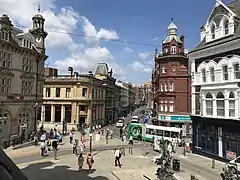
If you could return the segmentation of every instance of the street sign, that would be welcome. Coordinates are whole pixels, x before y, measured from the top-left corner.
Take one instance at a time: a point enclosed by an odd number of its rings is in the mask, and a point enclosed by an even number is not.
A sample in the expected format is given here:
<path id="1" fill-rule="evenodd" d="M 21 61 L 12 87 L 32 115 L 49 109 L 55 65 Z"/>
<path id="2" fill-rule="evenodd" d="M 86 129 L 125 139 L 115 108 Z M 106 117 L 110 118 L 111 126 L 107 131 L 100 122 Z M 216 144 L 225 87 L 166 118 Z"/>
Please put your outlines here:
<path id="1" fill-rule="evenodd" d="M 144 124 L 148 123 L 148 117 L 144 117 L 144 121 L 143 122 Z"/>

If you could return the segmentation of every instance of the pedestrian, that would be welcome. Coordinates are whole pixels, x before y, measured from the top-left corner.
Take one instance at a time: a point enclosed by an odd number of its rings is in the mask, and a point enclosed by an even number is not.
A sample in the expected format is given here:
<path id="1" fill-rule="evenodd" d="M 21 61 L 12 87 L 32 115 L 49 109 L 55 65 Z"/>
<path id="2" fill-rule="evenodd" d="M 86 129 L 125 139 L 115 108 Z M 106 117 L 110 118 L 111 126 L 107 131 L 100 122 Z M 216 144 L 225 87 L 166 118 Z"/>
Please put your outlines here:
<path id="1" fill-rule="evenodd" d="M 190 153 L 190 144 L 187 140 L 186 145 L 186 152 L 189 153 Z"/>
<path id="2" fill-rule="evenodd" d="M 79 147 L 80 153 L 83 153 L 84 149 L 83 151 L 84 148 L 84 144 L 83 141 L 80 141 Z"/>
<path id="3" fill-rule="evenodd" d="M 34 143 L 36 147 L 38 144 L 38 138 L 36 133 L 34 136 Z"/>
<path id="4" fill-rule="evenodd" d="M 84 158 L 82 153 L 80 153 L 78 157 L 78 168 L 79 166 L 78 171 L 82 170 L 83 165 L 84 161 Z"/>
<path id="5" fill-rule="evenodd" d="M 129 139 L 129 144 L 133 145 L 133 137 L 131 133 Z"/>
<path id="6" fill-rule="evenodd" d="M 94 161 L 92 154 L 89 152 L 87 156 L 87 164 L 89 168 L 89 173 L 91 173 L 91 171 Z"/>
<path id="7" fill-rule="evenodd" d="M 69 135 L 69 140 L 72 145 L 73 137 L 72 130 Z"/>
<path id="8" fill-rule="evenodd" d="M 41 156 L 44 157 L 47 152 L 47 150 L 46 145 L 44 141 L 41 141 L 40 148 Z"/>
<path id="9" fill-rule="evenodd" d="M 123 130 L 124 129 L 120 128 L 120 138 L 122 138 Z"/>
<path id="10" fill-rule="evenodd" d="M 72 153 L 75 155 L 77 155 L 77 144 L 78 143 L 74 142 L 72 148 Z"/>
<path id="11" fill-rule="evenodd" d="M 117 150 L 116 148 L 114 153 L 115 159 L 115 166 L 119 166 L 121 169 L 120 157 L 121 159 L 121 153 L 118 147 Z"/>

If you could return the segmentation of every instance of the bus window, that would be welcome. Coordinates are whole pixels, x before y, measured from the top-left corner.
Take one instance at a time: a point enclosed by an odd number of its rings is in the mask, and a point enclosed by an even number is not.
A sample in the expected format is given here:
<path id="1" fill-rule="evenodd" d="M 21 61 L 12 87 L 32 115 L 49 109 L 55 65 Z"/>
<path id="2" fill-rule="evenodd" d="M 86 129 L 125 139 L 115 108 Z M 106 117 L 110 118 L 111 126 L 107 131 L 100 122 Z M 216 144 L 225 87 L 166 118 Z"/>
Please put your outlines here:
<path id="1" fill-rule="evenodd" d="M 171 132 L 171 138 L 178 138 L 179 134 L 178 132 Z"/>
<path id="2" fill-rule="evenodd" d="M 162 130 L 158 130 L 157 128 L 156 133 L 156 135 L 161 136 L 163 135 L 163 131 Z"/>
<path id="3" fill-rule="evenodd" d="M 164 137 L 170 137 L 170 131 L 165 131 L 164 133 Z"/>
<path id="4" fill-rule="evenodd" d="M 146 134 L 155 135 L 155 133 L 154 129 L 151 129 L 147 128 L 146 130 Z"/>

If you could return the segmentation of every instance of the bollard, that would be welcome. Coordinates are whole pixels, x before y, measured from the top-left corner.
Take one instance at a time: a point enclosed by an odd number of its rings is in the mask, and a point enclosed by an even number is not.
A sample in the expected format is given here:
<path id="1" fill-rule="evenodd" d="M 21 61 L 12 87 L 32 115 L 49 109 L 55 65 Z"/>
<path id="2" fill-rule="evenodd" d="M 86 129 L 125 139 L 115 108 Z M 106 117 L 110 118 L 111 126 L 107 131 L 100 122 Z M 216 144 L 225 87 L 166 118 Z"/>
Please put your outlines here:
<path id="1" fill-rule="evenodd" d="M 132 147 L 129 147 L 129 154 L 132 155 L 133 155 Z"/>
<path id="2" fill-rule="evenodd" d="M 215 169 L 215 161 L 216 160 L 212 159 L 212 169 Z"/>
<path id="3" fill-rule="evenodd" d="M 57 149 L 54 148 L 54 160 L 57 160 Z"/>

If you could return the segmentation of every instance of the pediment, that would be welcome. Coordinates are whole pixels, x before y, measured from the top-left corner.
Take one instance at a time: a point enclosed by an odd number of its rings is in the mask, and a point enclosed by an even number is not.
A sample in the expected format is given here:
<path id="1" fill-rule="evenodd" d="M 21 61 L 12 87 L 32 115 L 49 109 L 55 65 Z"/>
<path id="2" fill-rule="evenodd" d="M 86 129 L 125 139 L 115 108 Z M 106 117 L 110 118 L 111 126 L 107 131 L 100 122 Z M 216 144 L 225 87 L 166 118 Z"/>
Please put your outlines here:
<path id="1" fill-rule="evenodd" d="M 0 76 L 14 76 L 14 74 L 10 71 L 7 69 L 1 69 L 0 67 Z"/>
<path id="2" fill-rule="evenodd" d="M 28 73 L 25 73 L 23 74 L 19 77 L 26 79 L 35 79 L 35 78 L 32 74 Z"/>

